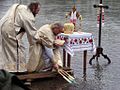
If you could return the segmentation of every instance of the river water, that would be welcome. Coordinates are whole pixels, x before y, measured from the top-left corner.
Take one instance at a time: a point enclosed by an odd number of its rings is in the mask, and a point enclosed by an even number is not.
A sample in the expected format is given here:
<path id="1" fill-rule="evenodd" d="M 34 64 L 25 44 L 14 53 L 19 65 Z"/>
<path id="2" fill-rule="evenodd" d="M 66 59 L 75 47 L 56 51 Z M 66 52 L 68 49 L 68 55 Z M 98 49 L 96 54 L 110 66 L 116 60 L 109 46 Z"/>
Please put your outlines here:
<path id="1" fill-rule="evenodd" d="M 82 62 L 83 56 L 83 52 L 75 53 L 75 54 L 72 58 L 71 67 L 74 71 L 74 75 L 76 78 L 77 84 L 73 85 L 68 84 L 67 82 L 60 78 L 41 79 L 33 83 L 32 84 L 32 90 L 120 90 L 120 50 L 120 30 L 119 32 L 120 26 L 120 0 L 103 0 L 103 4 L 109 6 L 109 9 L 105 9 L 105 23 L 103 28 L 102 26 L 101 45 L 104 50 L 103 53 L 108 55 L 112 62 L 110 65 L 106 65 L 107 62 L 108 61 L 101 56 L 97 59 L 99 59 L 99 65 L 96 64 L 96 60 L 93 60 L 93 64 L 92 66 L 87 63 L 87 74 L 86 81 L 84 81 L 83 76 L 83 60 Z M 60 21 L 64 24 L 67 20 L 65 18 L 65 14 L 69 11 L 70 11 L 72 6 L 74 5 L 73 0 L 39 0 L 41 3 L 41 10 L 39 14 L 36 18 L 36 27 L 38 28 L 44 24 L 49 23 L 51 23 L 55 21 Z M 97 16 L 97 11 L 98 10 L 93 7 L 94 4 L 99 4 L 99 0 L 75 0 L 77 9 L 81 14 L 83 18 L 82 22 L 81 23 L 81 31 L 93 33 L 93 34 L 95 38 L 95 43 L 97 47 L 98 44 L 98 32 L 97 21 L 96 14 Z M 0 0 L 0 10 L 1 14 L 0 15 L 0 20 L 7 10 L 12 4 L 17 2 L 17 0 Z M 88 51 L 88 57 L 87 55 L 88 62 L 91 57 L 92 57 L 92 53 Z M 21 0 L 23 4 L 29 4 L 27 3 L 31 1 L 29 0 Z M 25 45 L 27 45 L 26 39 L 24 39 Z M 78 28 L 80 22 L 78 20 Z"/>

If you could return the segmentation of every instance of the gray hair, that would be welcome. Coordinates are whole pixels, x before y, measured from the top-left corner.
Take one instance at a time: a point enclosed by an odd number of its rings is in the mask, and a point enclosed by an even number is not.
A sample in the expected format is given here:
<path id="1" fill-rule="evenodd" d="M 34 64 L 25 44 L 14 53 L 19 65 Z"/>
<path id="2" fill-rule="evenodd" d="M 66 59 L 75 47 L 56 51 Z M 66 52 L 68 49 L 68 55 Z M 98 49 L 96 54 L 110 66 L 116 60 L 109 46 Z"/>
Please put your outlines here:
<path id="1" fill-rule="evenodd" d="M 64 28 L 64 25 L 63 24 L 59 22 L 54 22 L 56 23 L 51 24 L 51 29 L 58 28 Z"/>

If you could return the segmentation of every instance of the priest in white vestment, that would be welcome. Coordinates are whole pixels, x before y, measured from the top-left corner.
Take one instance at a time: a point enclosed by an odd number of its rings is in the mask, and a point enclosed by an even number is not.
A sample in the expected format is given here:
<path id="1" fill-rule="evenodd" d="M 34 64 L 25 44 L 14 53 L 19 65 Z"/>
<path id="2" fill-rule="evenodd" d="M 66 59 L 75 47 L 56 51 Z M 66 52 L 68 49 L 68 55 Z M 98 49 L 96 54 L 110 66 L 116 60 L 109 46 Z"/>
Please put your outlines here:
<path id="1" fill-rule="evenodd" d="M 50 65 L 52 69 L 53 66 L 53 68 L 58 69 L 60 65 L 61 67 L 62 65 L 61 55 L 60 53 L 59 46 L 61 46 L 60 44 L 56 43 L 57 39 L 56 41 L 56 36 L 61 33 L 63 33 L 64 28 L 62 24 L 60 23 L 56 23 L 52 24 L 47 24 L 42 26 L 37 32 L 35 36 L 35 37 L 38 41 L 37 43 L 31 46 L 30 47 L 30 54 L 29 54 L 30 56 L 27 67 L 29 73 L 30 72 L 36 71 L 39 72 L 44 70 L 42 69 L 45 69 L 46 68 L 47 70 Z M 44 56 L 45 52 L 47 55 L 48 56 Z M 46 60 L 49 59 L 51 60 Z M 52 65 L 49 64 L 51 63 Z"/>
<path id="2" fill-rule="evenodd" d="M 25 72 L 27 70 L 26 67 L 26 63 L 24 49 L 25 49 L 22 42 L 22 38 L 24 33 L 28 34 L 27 35 L 28 40 L 30 45 L 32 45 L 34 42 L 34 36 L 37 30 L 35 27 L 35 16 L 39 11 L 40 7 L 40 3 L 38 2 L 32 2 L 34 3 L 30 3 L 29 6 L 19 4 L 15 4 L 11 6 L 5 15 L 0 21 L 0 30 L 2 45 L 2 61 L 0 61 L 2 63 L 0 67 L 1 67 L 0 69 L 4 69 L 8 71 L 9 72 Z"/>

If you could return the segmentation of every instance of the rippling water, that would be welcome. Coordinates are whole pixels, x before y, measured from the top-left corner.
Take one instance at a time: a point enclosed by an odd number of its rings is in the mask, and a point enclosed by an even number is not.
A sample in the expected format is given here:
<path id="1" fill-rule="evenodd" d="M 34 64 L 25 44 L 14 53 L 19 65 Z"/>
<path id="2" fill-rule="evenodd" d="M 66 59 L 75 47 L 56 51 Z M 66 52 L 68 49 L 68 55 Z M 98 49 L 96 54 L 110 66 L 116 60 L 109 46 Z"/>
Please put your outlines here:
<path id="1" fill-rule="evenodd" d="M 93 66 L 90 66 L 87 62 L 87 77 L 85 82 L 83 78 L 82 79 L 83 74 L 83 70 L 82 63 L 83 54 L 82 52 L 76 53 L 74 57 L 72 59 L 72 68 L 74 71 L 74 75 L 76 78 L 77 84 L 75 85 L 71 85 L 67 83 L 62 79 L 58 78 L 45 79 L 41 80 L 41 79 L 33 84 L 32 86 L 33 90 L 119 90 L 120 88 L 120 50 L 119 52 L 120 48 L 120 22 L 120 0 L 103 0 L 104 5 L 108 5 L 110 9 L 106 9 L 105 12 L 105 24 L 103 28 L 102 26 L 102 33 L 101 40 L 102 38 L 101 45 L 104 50 L 103 52 L 108 55 L 112 62 L 110 65 L 106 66 L 107 60 L 105 59 L 101 56 L 99 59 L 99 65 L 96 65 L 96 61 L 94 59 L 93 64 Z M 72 0 L 40 0 L 42 6 L 41 9 L 40 13 L 36 18 L 36 27 L 38 28 L 44 24 L 49 23 L 56 21 L 66 22 L 65 18 L 65 14 L 70 10 L 73 5 L 73 4 Z M 98 29 L 96 23 L 97 23 L 96 18 L 97 9 L 93 8 L 93 4 L 99 4 L 99 0 L 76 0 L 76 4 L 77 8 L 80 12 L 83 17 L 82 26 L 82 31 L 87 32 L 93 33 L 95 40 L 96 45 L 97 47 L 98 37 Z M 0 0 L 0 10 L 1 14 L 0 15 L 0 19 L 4 15 L 7 10 L 13 3 L 17 2 L 17 0 Z M 88 57 L 87 55 L 88 60 L 92 57 L 92 53 L 88 52 Z M 26 4 L 31 0 L 22 0 L 22 3 Z M 24 39 L 24 43 L 26 40 L 27 39 Z M 25 43 L 25 45 L 27 44 L 29 43 Z M 79 23 L 78 26 L 79 28 Z"/>

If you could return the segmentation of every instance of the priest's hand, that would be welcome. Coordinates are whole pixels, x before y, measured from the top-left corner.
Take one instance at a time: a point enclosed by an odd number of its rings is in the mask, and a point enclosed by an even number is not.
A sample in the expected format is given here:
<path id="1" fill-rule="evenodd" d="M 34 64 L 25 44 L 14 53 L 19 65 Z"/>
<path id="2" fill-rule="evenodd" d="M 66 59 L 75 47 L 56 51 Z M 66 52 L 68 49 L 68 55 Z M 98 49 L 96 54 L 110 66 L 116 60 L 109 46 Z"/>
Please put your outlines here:
<path id="1" fill-rule="evenodd" d="M 53 67 L 56 71 L 59 69 L 59 65 L 58 64 L 54 64 Z"/>

